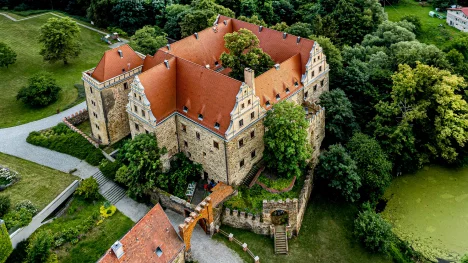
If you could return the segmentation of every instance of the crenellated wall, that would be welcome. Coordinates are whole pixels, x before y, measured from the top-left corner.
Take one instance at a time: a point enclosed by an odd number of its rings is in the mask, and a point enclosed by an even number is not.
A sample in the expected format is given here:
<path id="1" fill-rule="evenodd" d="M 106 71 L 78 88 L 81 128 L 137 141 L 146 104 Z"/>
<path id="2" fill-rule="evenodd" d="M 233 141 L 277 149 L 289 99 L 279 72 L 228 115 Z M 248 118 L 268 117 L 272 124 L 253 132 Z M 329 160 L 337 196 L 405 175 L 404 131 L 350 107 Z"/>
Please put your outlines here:
<path id="1" fill-rule="evenodd" d="M 268 224 L 264 224 L 261 220 L 261 215 L 254 215 L 250 213 L 247 213 L 243 211 L 233 210 L 232 211 L 228 208 L 225 208 L 224 212 L 222 216 L 222 223 L 229 226 L 237 228 L 246 229 L 258 234 L 266 235 L 270 235 L 270 227 Z"/>

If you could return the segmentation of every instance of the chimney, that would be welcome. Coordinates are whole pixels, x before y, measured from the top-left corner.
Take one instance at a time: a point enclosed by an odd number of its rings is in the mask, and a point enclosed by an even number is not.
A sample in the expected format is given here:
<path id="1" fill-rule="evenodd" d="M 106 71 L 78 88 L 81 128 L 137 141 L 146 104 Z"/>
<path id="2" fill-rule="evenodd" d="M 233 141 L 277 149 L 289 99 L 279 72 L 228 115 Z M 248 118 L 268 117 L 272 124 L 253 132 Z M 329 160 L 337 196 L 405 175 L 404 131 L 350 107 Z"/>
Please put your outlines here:
<path id="1" fill-rule="evenodd" d="M 166 46 L 169 51 L 171 50 L 170 44 L 167 44 Z"/>
<path id="2" fill-rule="evenodd" d="M 119 49 L 118 52 L 120 56 L 120 58 L 123 58 L 123 54 L 122 50 Z"/>
<path id="3" fill-rule="evenodd" d="M 301 37 L 297 37 L 297 41 L 296 41 L 298 45 L 300 43 L 301 39 Z"/>
<path id="4" fill-rule="evenodd" d="M 263 28 L 263 26 L 259 26 L 259 32 L 262 32 Z"/>
<path id="5" fill-rule="evenodd" d="M 286 39 L 287 35 L 287 33 L 285 31 L 283 34 L 283 39 Z"/>
<path id="6" fill-rule="evenodd" d="M 164 63 L 168 70 L 170 68 L 169 61 L 168 60 L 164 60 Z"/>
<path id="7" fill-rule="evenodd" d="M 249 68 L 245 68 L 244 71 L 244 82 L 255 91 L 255 75 L 254 70 L 253 70 Z"/>
<path id="8" fill-rule="evenodd" d="M 111 247 L 112 250 L 118 259 L 120 259 L 124 254 L 123 246 L 121 242 L 120 241 L 116 241 Z"/>
<path id="9" fill-rule="evenodd" d="M 275 69 L 278 70 L 280 69 L 280 63 L 279 65 L 278 63 L 274 65 Z"/>
<path id="10" fill-rule="evenodd" d="M 198 32 L 194 33 L 195 38 L 198 39 L 199 39 L 198 33 L 196 33 Z"/>

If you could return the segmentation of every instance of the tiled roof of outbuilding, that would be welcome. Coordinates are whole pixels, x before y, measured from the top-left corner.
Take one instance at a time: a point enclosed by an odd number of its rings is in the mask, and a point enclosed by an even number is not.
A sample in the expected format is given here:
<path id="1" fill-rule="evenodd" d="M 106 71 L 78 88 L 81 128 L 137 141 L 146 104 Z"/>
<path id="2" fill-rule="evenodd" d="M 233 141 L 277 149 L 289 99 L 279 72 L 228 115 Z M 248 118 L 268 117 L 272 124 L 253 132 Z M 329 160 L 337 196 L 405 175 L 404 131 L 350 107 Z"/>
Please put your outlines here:
<path id="1" fill-rule="evenodd" d="M 106 51 L 91 76 L 100 82 L 103 82 L 119 75 L 125 72 L 133 69 L 139 66 L 143 65 L 143 59 L 128 45 L 126 44 L 119 47 Z M 118 50 L 122 51 L 122 58 L 120 55 Z"/>
<path id="2" fill-rule="evenodd" d="M 468 7 L 463 7 L 459 8 L 448 8 L 447 10 L 457 11 L 461 11 L 466 15 L 468 16 Z"/>

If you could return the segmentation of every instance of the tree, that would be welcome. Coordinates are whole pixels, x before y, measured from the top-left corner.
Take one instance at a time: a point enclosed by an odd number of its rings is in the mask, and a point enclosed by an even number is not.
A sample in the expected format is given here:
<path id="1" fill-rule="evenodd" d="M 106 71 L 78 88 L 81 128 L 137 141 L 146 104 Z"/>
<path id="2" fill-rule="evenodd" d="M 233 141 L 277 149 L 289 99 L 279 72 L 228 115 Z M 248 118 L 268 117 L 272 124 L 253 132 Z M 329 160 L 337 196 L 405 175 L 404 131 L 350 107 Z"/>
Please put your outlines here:
<path id="1" fill-rule="evenodd" d="M 320 156 L 319 160 L 319 164 L 317 168 L 317 175 L 324 180 L 334 193 L 341 196 L 347 201 L 356 202 L 359 198 L 359 189 L 361 186 L 361 179 L 357 173 L 357 167 L 355 161 L 351 158 L 342 145 L 336 144 L 329 147 L 327 151 L 323 152 Z"/>
<path id="2" fill-rule="evenodd" d="M 42 26 L 39 38 L 39 41 L 42 45 L 40 53 L 44 58 L 45 61 L 54 62 L 62 60 L 64 64 L 68 64 L 69 59 L 76 57 L 80 54 L 81 46 L 78 40 L 80 30 L 76 22 L 68 17 L 61 18 L 50 18 L 47 23 Z"/>
<path id="3" fill-rule="evenodd" d="M 118 160 L 124 164 L 117 172 L 116 181 L 125 184 L 128 188 L 127 192 L 131 198 L 141 198 L 151 189 L 156 186 L 157 179 L 162 172 L 162 164 L 160 157 L 168 151 L 164 148 L 162 149 L 158 147 L 158 143 L 154 135 L 141 134 L 138 135 L 132 140 L 124 144 L 124 145 L 119 153 Z"/>
<path id="4" fill-rule="evenodd" d="M 311 151 L 310 146 L 307 141 L 307 133 L 308 123 L 305 118 L 305 113 L 302 107 L 291 102 L 283 101 L 274 105 L 272 110 L 268 111 L 264 123 L 266 130 L 263 140 L 265 145 L 264 156 L 267 167 L 277 172 L 280 176 L 289 178 L 301 176 L 301 169 L 305 167 L 306 161 L 311 155 Z"/>
<path id="5" fill-rule="evenodd" d="M 337 82 L 341 81 L 340 75 L 342 75 L 343 67 L 343 59 L 340 51 L 332 42 L 329 38 L 321 36 L 310 36 L 309 39 L 314 39 L 322 48 L 323 52 L 326 56 L 326 60 L 330 67 L 329 79 L 331 87 L 338 87 Z"/>
<path id="6" fill-rule="evenodd" d="M 81 196 L 85 199 L 90 200 L 95 200 L 99 198 L 99 186 L 95 178 L 91 177 L 86 179 L 82 180 L 78 188 L 76 189 L 75 194 L 79 196 Z"/>
<path id="7" fill-rule="evenodd" d="M 284 32 L 288 29 L 289 26 L 284 22 L 280 22 L 282 23 L 278 23 L 270 27 L 271 29 Z"/>
<path id="8" fill-rule="evenodd" d="M 254 15 L 250 17 L 242 16 L 240 16 L 236 19 L 243 21 L 258 25 L 259 26 L 267 27 L 267 25 L 264 20 L 259 18 L 257 15 Z"/>
<path id="9" fill-rule="evenodd" d="M 465 145 L 468 139 L 468 106 L 463 96 L 466 84 L 463 78 L 453 75 L 448 71 L 417 63 L 415 68 L 405 65 L 400 65 L 399 70 L 392 76 L 393 84 L 390 100 L 381 102 L 376 105 L 377 114 L 374 120 L 375 135 L 396 165 L 398 171 L 413 171 L 431 160 L 444 160 L 450 163 L 456 161 L 458 155 Z"/>
<path id="10" fill-rule="evenodd" d="M 172 194 L 181 198 L 185 198 L 185 192 L 187 188 L 188 183 L 197 180 L 197 177 L 203 172 L 203 168 L 200 164 L 193 162 L 183 153 L 178 153 L 171 161 L 171 167 L 170 171 L 159 176 L 157 181 L 157 185 L 164 190 Z"/>
<path id="11" fill-rule="evenodd" d="M 461 261 L 459 262 L 464 263 L 468 263 L 468 254 L 465 254 L 461 259 Z"/>
<path id="12" fill-rule="evenodd" d="M 285 31 L 285 32 L 293 35 L 298 36 L 305 38 L 309 37 L 312 33 L 312 27 L 311 25 L 307 23 L 297 22 L 288 27 Z"/>
<path id="13" fill-rule="evenodd" d="M 27 251 L 28 256 L 27 257 L 27 262 L 46 263 L 51 253 L 50 248 L 51 250 L 52 244 L 52 233 L 49 231 L 39 231 L 31 240 L 28 246 Z"/>
<path id="14" fill-rule="evenodd" d="M 456 0 L 434 0 L 433 3 L 433 7 L 435 8 L 439 8 L 444 9 L 448 8 L 452 5 L 458 4 Z"/>
<path id="15" fill-rule="evenodd" d="M 373 211 L 370 207 L 369 203 L 363 204 L 364 208 L 363 211 L 359 212 L 358 216 L 354 222 L 354 234 L 364 245 L 368 249 L 373 252 L 377 252 L 386 253 L 389 249 L 391 245 L 393 238 L 393 234 L 391 229 L 391 225 L 387 222 L 378 214 Z"/>
<path id="16" fill-rule="evenodd" d="M 13 248 L 9 234 L 4 223 L 0 219 L 0 263 L 2 263 L 6 262 L 6 261 L 13 250 Z"/>
<path id="17" fill-rule="evenodd" d="M 405 21 L 409 22 L 414 25 L 414 29 L 412 32 L 417 36 L 419 36 L 422 32 L 422 24 L 421 20 L 418 16 L 414 15 L 406 15 L 399 20 L 401 21 Z"/>
<path id="18" fill-rule="evenodd" d="M 407 42 L 401 42 L 394 44 L 390 47 L 393 68 L 398 69 L 398 65 L 402 64 L 406 64 L 412 67 L 416 66 L 418 61 L 424 64 L 431 66 L 437 67 L 443 69 L 447 69 L 450 67 L 444 52 L 440 50 L 434 45 L 429 45 L 415 41 L 409 41 Z"/>
<path id="19" fill-rule="evenodd" d="M 143 5 L 142 1 L 123 0 L 119 0 L 116 5 L 114 5 L 111 11 L 115 18 L 117 18 L 116 25 L 123 30 L 131 35 L 139 28 L 143 27 L 146 24 L 151 24 L 151 21 L 147 20 L 153 19 L 154 22 L 154 15 L 151 19 L 145 15 L 147 11 Z"/>
<path id="20" fill-rule="evenodd" d="M 130 46 L 135 50 L 140 52 L 144 54 L 154 55 L 157 50 L 167 44 L 166 34 L 162 32 L 161 28 L 157 28 L 149 26 L 146 26 L 136 31 L 135 35 L 132 36 L 130 40 Z"/>
<path id="21" fill-rule="evenodd" d="M 87 18 L 91 21 L 97 26 L 103 28 L 105 28 L 110 25 L 114 24 L 114 16 L 112 12 L 110 12 L 114 6 L 117 2 L 117 0 L 91 0 L 90 4 L 87 10 Z"/>
<path id="22" fill-rule="evenodd" d="M 9 197 L 10 196 L 4 195 L 0 195 L 0 218 L 4 216 L 11 206 L 11 201 Z"/>
<path id="23" fill-rule="evenodd" d="M 271 19 L 270 24 L 278 23 L 283 21 L 287 23 L 287 24 L 291 24 L 293 23 L 294 15 L 295 12 L 294 7 L 289 1 L 290 0 L 277 0 L 271 2 L 272 7 L 273 11 L 273 16 Z"/>
<path id="24" fill-rule="evenodd" d="M 20 100 L 24 103 L 29 105 L 33 107 L 43 107 L 48 105 L 54 102 L 58 99 L 61 88 L 57 85 L 55 79 L 53 79 L 51 73 L 39 73 L 30 78 L 28 82 L 28 86 L 21 88 L 18 93 L 16 97 L 17 100 Z"/>
<path id="25" fill-rule="evenodd" d="M 190 10 L 190 6 L 186 5 L 174 4 L 172 5 L 166 6 L 165 12 L 167 21 L 165 25 L 164 26 L 164 30 L 168 35 L 168 36 L 172 38 L 179 39 L 181 36 L 180 22 L 181 22 L 187 12 L 188 13 Z"/>
<path id="26" fill-rule="evenodd" d="M 362 133 L 355 133 L 346 146 L 352 159 L 356 162 L 358 170 L 357 171 L 361 178 L 362 185 L 361 194 L 365 199 L 370 199 L 374 201 L 378 200 L 390 183 L 392 178 L 391 174 L 392 164 L 376 140 Z"/>
<path id="27" fill-rule="evenodd" d="M 353 134 L 353 132 L 359 130 L 359 127 L 355 120 L 355 117 L 353 113 L 351 103 L 344 92 L 340 89 L 335 89 L 320 95 L 320 105 L 326 108 L 325 127 L 327 136 L 325 138 L 328 144 L 339 143 L 346 143 L 350 139 Z"/>
<path id="28" fill-rule="evenodd" d="M 239 80 L 243 80 L 244 76 L 244 68 L 252 68 L 257 76 L 273 67 L 274 63 L 270 56 L 261 49 L 259 45 L 259 40 L 256 35 L 247 29 L 240 29 L 239 31 L 225 34 L 224 38 L 225 42 L 225 46 L 229 51 L 229 53 L 223 52 L 220 58 L 224 67 L 231 68 L 230 76 Z"/>
<path id="29" fill-rule="evenodd" d="M 389 21 L 386 21 L 378 26 L 377 30 L 372 33 L 365 36 L 362 42 L 362 46 L 382 46 L 389 47 L 393 44 L 404 41 L 415 41 L 415 34 L 410 30 L 402 26 L 403 22 L 399 22 L 397 23 Z M 414 25 L 407 22 L 405 26 L 414 29 Z"/>
<path id="30" fill-rule="evenodd" d="M 8 66 L 15 63 L 16 61 L 17 54 L 13 51 L 13 49 L 6 44 L 2 42 L 0 42 L 0 67 L 7 67 L 8 69 Z"/>

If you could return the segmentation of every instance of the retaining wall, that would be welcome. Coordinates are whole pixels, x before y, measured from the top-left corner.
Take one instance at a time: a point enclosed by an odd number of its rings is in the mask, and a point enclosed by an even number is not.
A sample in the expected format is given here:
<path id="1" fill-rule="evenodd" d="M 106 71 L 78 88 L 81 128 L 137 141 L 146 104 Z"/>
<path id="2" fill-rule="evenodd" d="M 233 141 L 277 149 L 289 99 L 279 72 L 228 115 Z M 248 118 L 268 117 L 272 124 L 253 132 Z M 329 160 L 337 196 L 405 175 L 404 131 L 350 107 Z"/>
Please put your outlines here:
<path id="1" fill-rule="evenodd" d="M 159 203 L 165 208 L 167 208 L 184 216 L 185 218 L 185 211 L 187 210 L 191 212 L 195 210 L 196 206 L 178 197 L 172 195 L 158 188 L 156 188 L 150 193 L 151 201 L 154 204 Z"/>
<path id="2" fill-rule="evenodd" d="M 261 215 L 254 215 L 250 213 L 247 213 L 243 211 L 233 210 L 232 211 L 228 208 L 225 208 L 224 212 L 222 216 L 222 224 L 237 228 L 249 230 L 255 233 L 265 235 L 270 235 L 270 227 L 268 224 L 264 224 L 261 220 Z"/>

